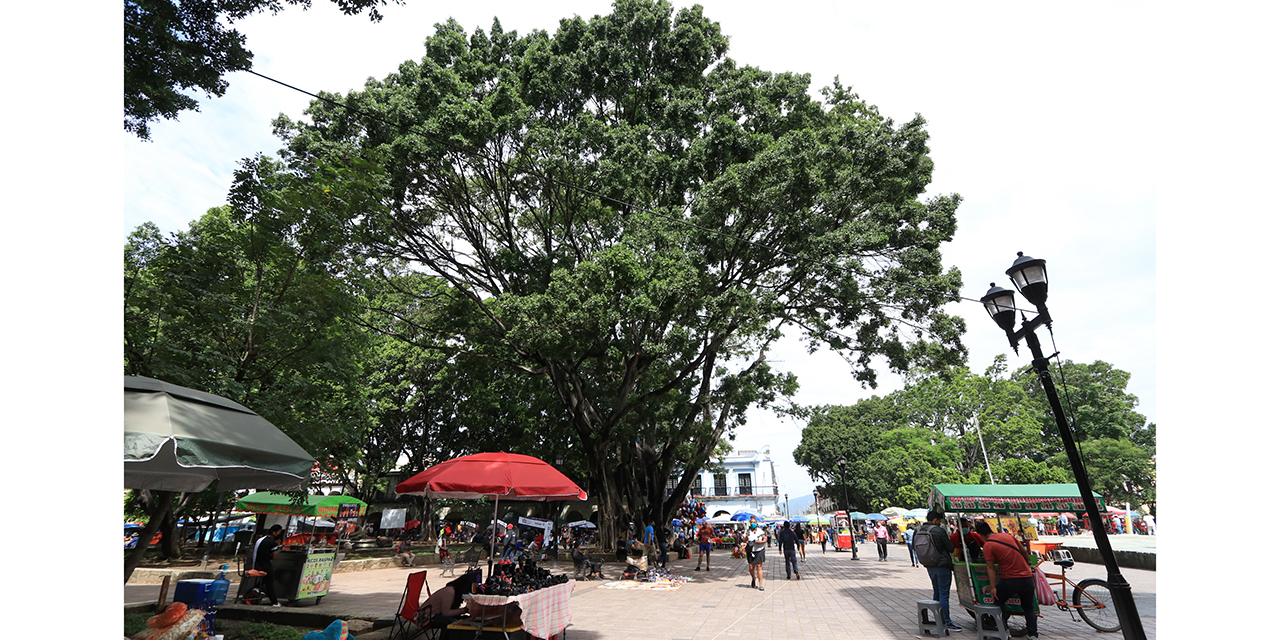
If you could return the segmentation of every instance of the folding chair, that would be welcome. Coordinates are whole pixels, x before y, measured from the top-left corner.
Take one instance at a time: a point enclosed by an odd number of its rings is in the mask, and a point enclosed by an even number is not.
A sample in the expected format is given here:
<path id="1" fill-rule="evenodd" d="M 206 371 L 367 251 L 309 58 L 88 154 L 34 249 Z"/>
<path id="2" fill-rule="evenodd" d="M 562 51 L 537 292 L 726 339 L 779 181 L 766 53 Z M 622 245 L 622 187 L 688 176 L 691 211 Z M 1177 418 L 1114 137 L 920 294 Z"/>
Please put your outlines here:
<path id="1" fill-rule="evenodd" d="M 393 623 L 393 630 L 387 640 L 396 640 L 400 638 L 409 640 L 429 630 L 418 625 L 416 619 L 423 600 L 422 593 L 424 588 L 428 597 L 430 596 L 430 588 L 426 583 L 427 571 L 419 571 L 408 575 L 404 593 Z M 434 637 L 439 637 L 439 629 Z"/>

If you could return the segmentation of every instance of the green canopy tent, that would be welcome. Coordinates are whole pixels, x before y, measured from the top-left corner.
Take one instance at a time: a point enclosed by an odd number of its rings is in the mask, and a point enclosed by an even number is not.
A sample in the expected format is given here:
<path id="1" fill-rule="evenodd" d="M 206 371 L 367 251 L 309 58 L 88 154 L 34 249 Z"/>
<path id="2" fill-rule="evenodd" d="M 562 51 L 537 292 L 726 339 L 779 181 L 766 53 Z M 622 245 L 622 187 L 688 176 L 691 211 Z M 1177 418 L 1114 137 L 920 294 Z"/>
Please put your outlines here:
<path id="1" fill-rule="evenodd" d="M 321 496 L 309 495 L 302 503 L 295 503 L 290 495 L 271 492 L 256 492 L 236 501 L 235 510 L 255 513 L 318 517 L 335 517 L 339 515 L 339 509 L 342 504 L 359 504 L 359 515 L 365 515 L 368 504 L 354 497 L 342 495 Z"/>
<path id="2" fill-rule="evenodd" d="M 974 485 L 940 484 L 933 486 L 927 501 L 928 509 L 949 513 L 1023 513 L 1056 512 L 1083 513 L 1086 509 L 1077 484 L 997 485 Z M 1093 496 L 1100 511 L 1105 510 L 1101 495 L 1093 491 Z"/>

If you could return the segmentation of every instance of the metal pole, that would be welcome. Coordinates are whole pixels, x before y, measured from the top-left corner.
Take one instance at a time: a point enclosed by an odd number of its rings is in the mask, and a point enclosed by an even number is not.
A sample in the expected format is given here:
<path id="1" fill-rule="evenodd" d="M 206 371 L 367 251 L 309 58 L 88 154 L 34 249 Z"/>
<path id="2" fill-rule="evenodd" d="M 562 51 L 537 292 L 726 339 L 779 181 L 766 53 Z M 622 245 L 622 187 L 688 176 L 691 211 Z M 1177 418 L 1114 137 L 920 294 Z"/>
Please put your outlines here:
<path id="1" fill-rule="evenodd" d="M 846 517 L 850 529 L 851 539 L 851 544 L 852 560 L 858 560 L 857 549 L 856 530 L 853 523 L 852 513 L 849 502 L 847 489 L 847 485 L 845 482 L 844 469 L 842 465 L 840 469 L 841 475 L 841 480 L 844 492 Z"/>
<path id="2" fill-rule="evenodd" d="M 1110 543 L 1081 459 L 1056 391 L 1049 369 L 1049 362 L 1043 355 L 1038 338 L 1033 331 L 1028 331 L 1025 340 L 1033 356 L 1032 364 L 1044 388 L 1055 419 L 1090 521 L 1098 549 L 1108 572 L 1108 582 L 1125 640 L 1147 640 L 1142 626 L 1130 586 L 1121 574 Z"/>

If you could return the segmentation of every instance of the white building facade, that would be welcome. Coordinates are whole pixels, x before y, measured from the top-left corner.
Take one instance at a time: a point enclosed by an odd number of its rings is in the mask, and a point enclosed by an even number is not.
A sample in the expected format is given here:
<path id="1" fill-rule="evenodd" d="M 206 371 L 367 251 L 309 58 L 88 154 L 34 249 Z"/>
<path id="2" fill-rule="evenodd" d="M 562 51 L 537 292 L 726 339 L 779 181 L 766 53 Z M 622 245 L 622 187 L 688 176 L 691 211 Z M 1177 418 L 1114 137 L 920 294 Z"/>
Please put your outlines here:
<path id="1" fill-rule="evenodd" d="M 742 510 L 747 510 L 767 516 L 779 514 L 779 493 L 769 446 L 756 450 L 739 450 L 716 461 L 719 469 L 703 469 L 690 486 L 689 499 L 705 502 L 708 516 L 729 515 Z"/>

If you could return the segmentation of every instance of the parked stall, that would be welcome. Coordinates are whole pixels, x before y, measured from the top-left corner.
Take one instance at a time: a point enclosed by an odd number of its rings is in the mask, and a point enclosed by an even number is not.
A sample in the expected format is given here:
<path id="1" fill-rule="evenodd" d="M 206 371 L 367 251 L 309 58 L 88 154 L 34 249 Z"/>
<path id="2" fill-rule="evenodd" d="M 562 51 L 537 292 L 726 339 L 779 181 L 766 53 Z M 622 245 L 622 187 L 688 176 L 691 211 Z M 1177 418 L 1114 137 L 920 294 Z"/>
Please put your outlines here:
<path id="1" fill-rule="evenodd" d="M 1086 507 L 1076 484 L 1015 485 L 965 485 L 945 484 L 933 486 L 928 499 L 928 509 L 942 512 L 959 528 L 961 516 L 986 518 L 993 528 L 1012 534 L 1031 554 L 1033 568 L 1041 563 L 1041 552 L 1052 549 L 1036 544 L 1036 529 L 1027 521 L 1031 513 L 1083 513 Z M 973 617 L 975 604 L 995 605 L 995 597 L 981 591 L 990 584 L 985 561 L 971 556 L 967 545 L 958 545 L 964 561 L 955 563 L 954 570 L 957 596 L 962 607 Z M 1022 603 L 1015 598 L 1008 601 L 1008 610 L 1017 615 L 1023 615 Z M 1078 595 L 1075 609 L 1087 620 L 1090 616 L 1080 604 Z M 1025 635 L 1026 628 L 1011 627 L 1011 636 Z M 1095 491 L 1093 495 L 1100 510 L 1104 509 L 1101 496 Z M 960 527 L 960 539 L 964 540 L 969 534 L 969 529 Z M 1032 602 L 1033 613 L 1040 613 L 1039 603 Z"/>
<path id="2" fill-rule="evenodd" d="M 279 597 L 295 603 L 314 597 L 317 603 L 327 593 L 333 571 L 344 555 L 336 550 L 336 534 L 311 532 L 289 535 L 272 564 L 275 580 L 275 592 Z M 239 500 L 236 504 L 236 510 L 260 514 L 269 514 L 316 518 L 323 517 L 341 520 L 353 519 L 365 514 L 368 505 L 357 498 L 346 496 L 307 496 L 302 503 L 295 503 L 291 495 L 269 492 L 257 492 Z"/>

